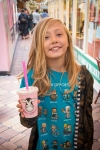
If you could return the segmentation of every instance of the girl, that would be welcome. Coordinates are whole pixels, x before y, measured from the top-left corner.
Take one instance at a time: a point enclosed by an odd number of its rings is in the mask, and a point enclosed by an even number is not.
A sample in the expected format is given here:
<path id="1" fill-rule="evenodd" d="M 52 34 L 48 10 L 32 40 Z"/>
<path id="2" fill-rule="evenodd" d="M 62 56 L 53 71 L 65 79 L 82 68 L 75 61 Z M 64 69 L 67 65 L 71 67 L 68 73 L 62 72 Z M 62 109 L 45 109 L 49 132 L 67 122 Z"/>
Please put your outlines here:
<path id="1" fill-rule="evenodd" d="M 33 118 L 26 118 L 24 117 L 22 108 L 19 99 L 19 104 L 16 106 L 19 108 L 21 124 L 28 128 L 33 127 L 31 133 L 29 142 L 29 146 L 28 150 L 71 150 L 92 150 L 93 136 L 93 129 L 92 110 L 91 106 L 93 95 L 93 79 L 91 75 L 87 69 L 83 66 L 79 66 L 75 61 L 73 51 L 72 41 L 69 33 L 64 24 L 60 20 L 51 18 L 47 17 L 49 18 L 42 19 L 37 25 L 34 30 L 33 38 L 29 56 L 28 65 L 27 63 L 28 79 L 29 85 L 37 86 L 39 89 L 39 101 L 40 99 L 39 108 L 39 112 L 37 117 Z M 18 78 L 22 78 L 21 84 L 20 88 L 25 87 L 24 78 L 22 73 Z"/>

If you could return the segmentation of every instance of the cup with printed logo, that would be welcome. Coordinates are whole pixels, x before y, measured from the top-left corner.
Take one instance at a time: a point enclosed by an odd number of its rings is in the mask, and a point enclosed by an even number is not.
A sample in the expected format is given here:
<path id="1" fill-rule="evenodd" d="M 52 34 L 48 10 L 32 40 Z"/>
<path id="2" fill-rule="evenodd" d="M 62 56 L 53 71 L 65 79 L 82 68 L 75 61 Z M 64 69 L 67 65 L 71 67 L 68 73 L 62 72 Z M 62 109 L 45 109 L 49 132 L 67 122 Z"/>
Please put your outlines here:
<path id="1" fill-rule="evenodd" d="M 17 92 L 17 93 L 19 96 L 20 101 L 22 106 L 23 111 L 24 109 L 23 115 L 24 113 L 25 118 L 32 118 L 37 116 L 38 114 L 38 88 L 35 86 L 29 86 L 27 90 L 26 87 L 22 88 L 20 88 Z"/>

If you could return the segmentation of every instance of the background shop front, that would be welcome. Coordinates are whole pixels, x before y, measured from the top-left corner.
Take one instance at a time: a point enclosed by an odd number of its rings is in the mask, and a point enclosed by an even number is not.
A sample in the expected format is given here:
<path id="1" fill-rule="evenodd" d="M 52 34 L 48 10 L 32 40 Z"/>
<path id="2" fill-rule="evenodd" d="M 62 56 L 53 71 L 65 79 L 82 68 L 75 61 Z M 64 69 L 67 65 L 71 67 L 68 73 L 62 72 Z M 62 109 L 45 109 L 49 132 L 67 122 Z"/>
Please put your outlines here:
<path id="1" fill-rule="evenodd" d="M 75 54 L 76 60 L 77 60 L 79 64 L 84 65 L 88 68 L 94 79 L 94 88 L 98 93 L 100 89 L 100 74 L 96 59 L 97 58 L 99 58 L 100 60 L 100 0 L 48 0 L 48 10 L 51 17 L 58 18 L 64 23 L 69 30 L 70 33 L 72 37 L 73 43 L 73 47 Z"/>

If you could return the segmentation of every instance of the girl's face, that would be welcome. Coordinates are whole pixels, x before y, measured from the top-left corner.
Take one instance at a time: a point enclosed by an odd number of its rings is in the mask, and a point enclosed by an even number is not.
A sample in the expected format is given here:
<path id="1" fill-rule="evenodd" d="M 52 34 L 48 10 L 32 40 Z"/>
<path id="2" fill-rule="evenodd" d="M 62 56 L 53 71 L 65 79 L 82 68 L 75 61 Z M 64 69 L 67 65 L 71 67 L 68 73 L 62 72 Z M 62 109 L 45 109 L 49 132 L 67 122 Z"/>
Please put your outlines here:
<path id="1" fill-rule="evenodd" d="M 48 59 L 56 59 L 61 58 L 62 60 L 63 61 L 65 57 L 65 54 L 67 50 L 68 45 L 69 47 L 68 40 L 66 33 L 62 24 L 58 23 L 59 24 L 56 24 L 52 26 L 47 30 L 44 43 L 44 51 L 47 58 Z"/>

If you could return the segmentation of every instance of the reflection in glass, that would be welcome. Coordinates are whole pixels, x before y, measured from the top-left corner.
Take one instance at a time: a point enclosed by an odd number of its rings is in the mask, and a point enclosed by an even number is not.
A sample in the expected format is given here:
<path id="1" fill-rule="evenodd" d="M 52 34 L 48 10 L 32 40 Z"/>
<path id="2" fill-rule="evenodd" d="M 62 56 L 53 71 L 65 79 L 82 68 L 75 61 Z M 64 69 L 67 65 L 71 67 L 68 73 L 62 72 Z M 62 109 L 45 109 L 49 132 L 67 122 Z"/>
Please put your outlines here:
<path id="1" fill-rule="evenodd" d="M 90 7 L 89 13 L 90 11 L 89 16 L 89 20 L 88 35 L 88 53 L 91 57 L 95 58 L 99 58 L 100 56 L 99 57 L 100 53 L 100 0 L 95 1 L 91 0 L 90 1 L 90 5 L 89 9 Z"/>
<path id="2" fill-rule="evenodd" d="M 86 4 L 85 2 L 77 1 L 77 15 L 76 28 L 76 45 L 81 49 L 83 49 L 83 45 L 84 31 L 84 22 L 85 18 L 84 20 L 85 16 L 85 10 L 86 6 L 85 8 Z"/>

